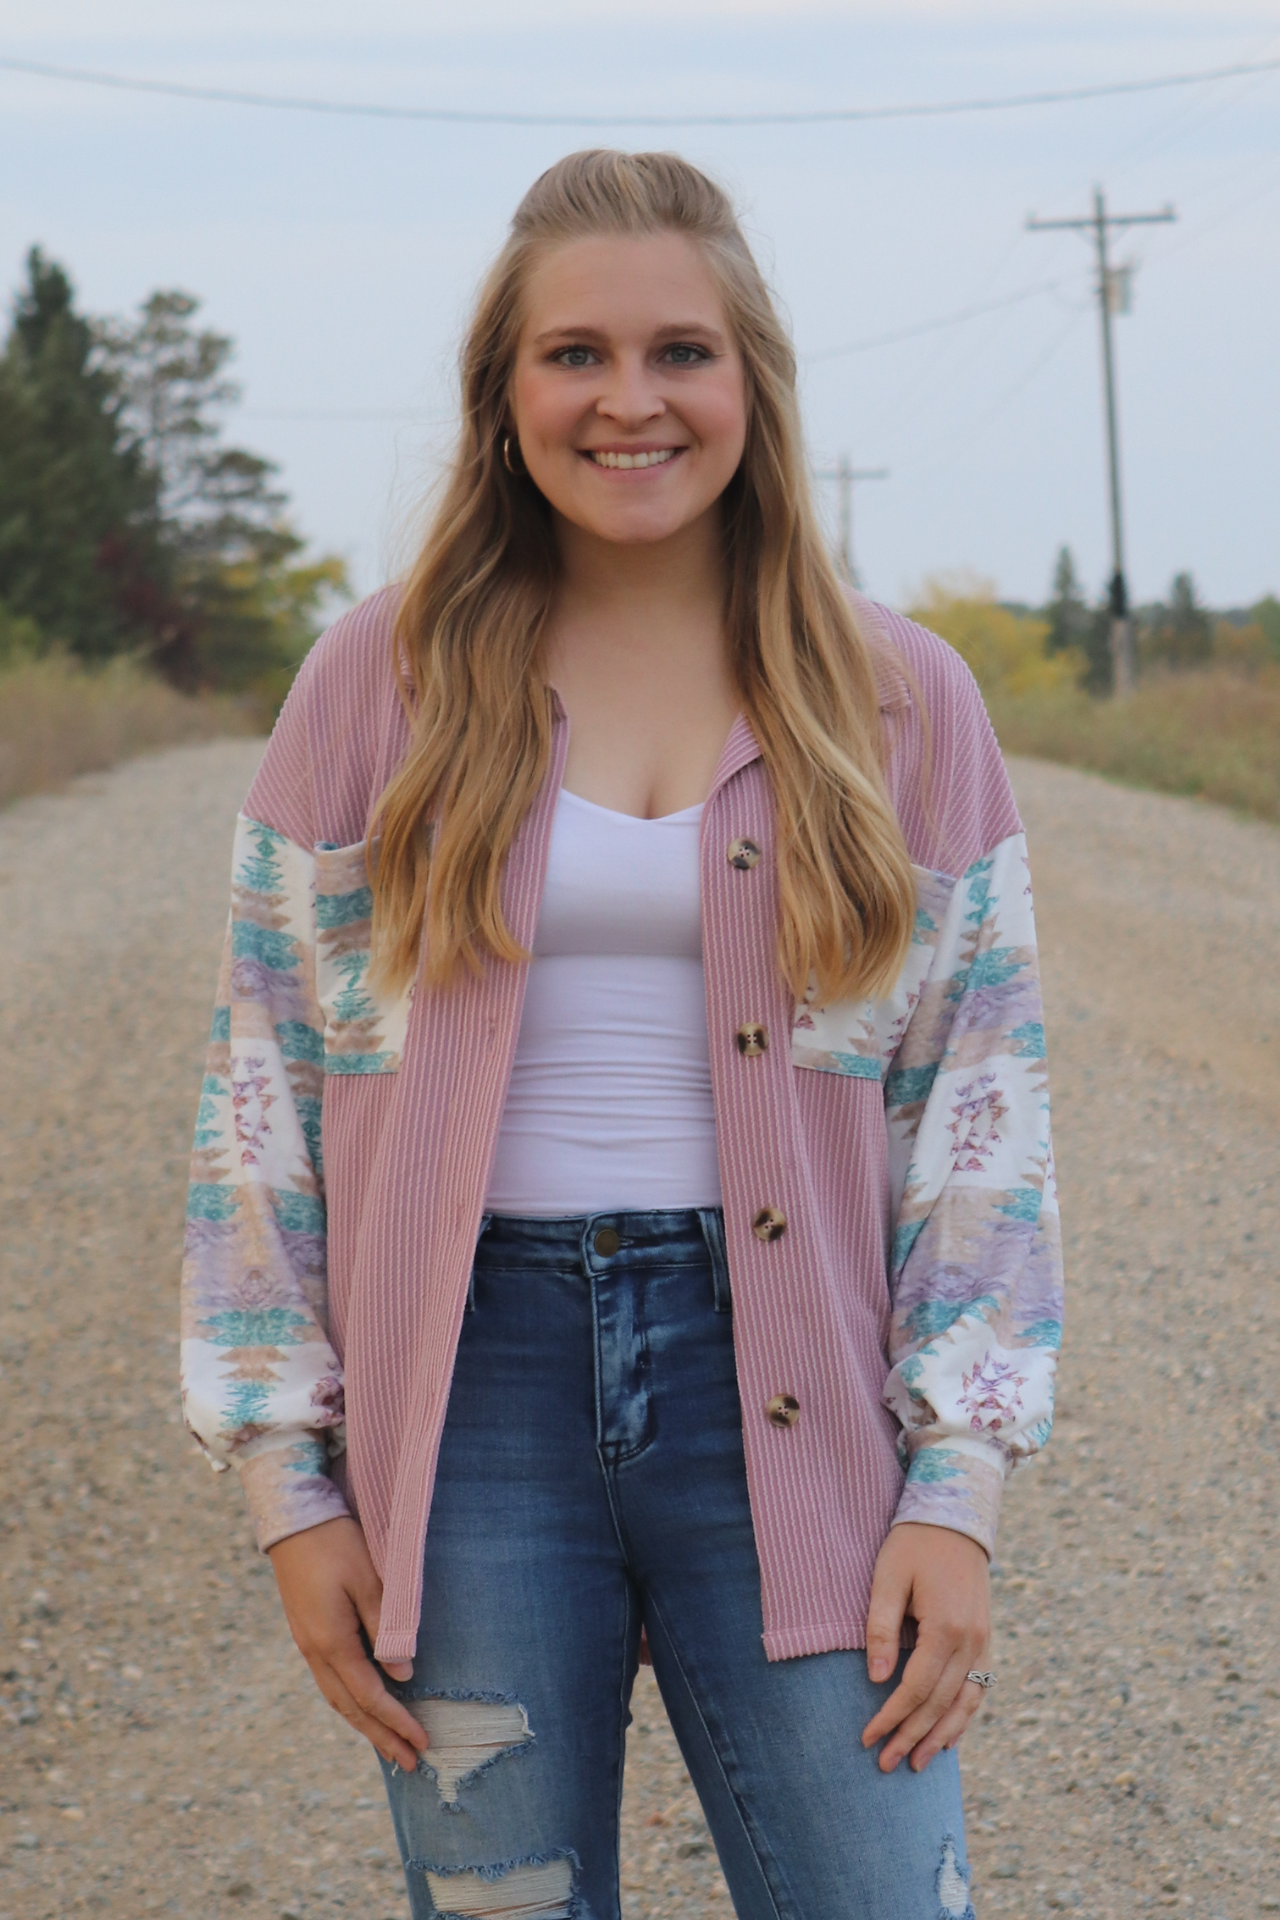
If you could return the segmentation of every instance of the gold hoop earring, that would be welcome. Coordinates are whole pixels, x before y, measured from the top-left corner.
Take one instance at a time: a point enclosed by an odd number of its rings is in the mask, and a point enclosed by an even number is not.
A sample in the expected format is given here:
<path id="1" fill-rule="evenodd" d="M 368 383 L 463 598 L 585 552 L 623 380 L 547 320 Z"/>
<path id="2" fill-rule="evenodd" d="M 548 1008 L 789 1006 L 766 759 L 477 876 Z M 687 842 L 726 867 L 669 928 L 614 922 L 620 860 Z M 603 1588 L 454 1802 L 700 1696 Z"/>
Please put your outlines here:
<path id="1" fill-rule="evenodd" d="M 502 447 L 502 455 L 504 463 L 509 473 L 519 478 L 527 472 L 527 468 L 522 463 L 519 467 L 512 462 L 511 451 L 514 437 L 511 433 L 503 436 Z M 520 443 L 515 441 L 518 452 Z"/>

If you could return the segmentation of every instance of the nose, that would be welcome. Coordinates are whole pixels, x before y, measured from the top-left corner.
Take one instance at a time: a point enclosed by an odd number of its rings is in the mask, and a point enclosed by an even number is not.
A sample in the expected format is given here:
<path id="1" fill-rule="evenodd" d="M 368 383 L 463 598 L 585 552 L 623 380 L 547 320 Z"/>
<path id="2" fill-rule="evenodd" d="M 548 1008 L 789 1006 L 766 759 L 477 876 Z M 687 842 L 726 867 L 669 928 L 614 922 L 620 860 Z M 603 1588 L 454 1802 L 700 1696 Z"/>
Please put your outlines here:
<path id="1" fill-rule="evenodd" d="M 665 414 L 667 405 L 642 354 L 620 356 L 614 364 L 611 378 L 596 404 L 597 413 L 629 431 L 637 431 Z"/>

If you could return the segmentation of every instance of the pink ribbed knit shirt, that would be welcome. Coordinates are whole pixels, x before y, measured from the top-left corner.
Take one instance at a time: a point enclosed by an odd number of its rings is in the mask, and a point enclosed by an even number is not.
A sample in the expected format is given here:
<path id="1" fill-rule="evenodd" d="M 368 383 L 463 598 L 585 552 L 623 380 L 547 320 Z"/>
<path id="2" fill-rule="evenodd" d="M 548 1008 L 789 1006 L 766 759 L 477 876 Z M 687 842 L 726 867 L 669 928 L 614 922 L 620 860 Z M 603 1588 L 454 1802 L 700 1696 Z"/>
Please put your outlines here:
<path id="1" fill-rule="evenodd" d="M 901 981 L 885 1000 L 823 1007 L 794 1001 L 776 973 L 775 808 L 757 743 L 745 717 L 731 729 L 702 814 L 701 877 L 707 1012 L 747 1470 L 761 1571 L 766 1650 L 771 1659 L 863 1644 L 874 1558 L 895 1519 L 957 1527 L 991 1547 L 1005 1473 L 1047 1437 L 1061 1298 L 1039 991 L 1024 847 L 1006 775 L 974 682 L 957 656 L 933 635 L 860 598 L 857 612 L 880 669 L 891 791 L 918 876 L 917 932 Z M 378 1658 L 404 1660 L 414 1653 L 433 1479 L 481 1208 L 518 1034 L 527 966 L 489 961 L 479 976 L 381 1003 L 367 985 L 369 894 L 362 850 L 372 805 L 407 746 L 407 721 L 392 675 L 390 589 L 345 616 L 318 642 L 295 684 L 247 801 L 237 843 L 233 911 L 196 1137 L 184 1278 L 184 1390 L 188 1422 L 216 1462 L 240 1467 L 262 1545 L 349 1510 L 357 1514 L 384 1582 Z M 558 709 L 551 767 L 507 860 L 502 901 L 514 937 L 532 948 L 568 732 Z M 744 1055 L 734 1038 L 745 1021 L 767 1028 L 768 1050 Z M 768 1403 L 782 1393 L 800 1403 L 794 1425 L 774 1425 Z M 754 1228 L 765 1208 L 786 1220 L 773 1239 Z"/>

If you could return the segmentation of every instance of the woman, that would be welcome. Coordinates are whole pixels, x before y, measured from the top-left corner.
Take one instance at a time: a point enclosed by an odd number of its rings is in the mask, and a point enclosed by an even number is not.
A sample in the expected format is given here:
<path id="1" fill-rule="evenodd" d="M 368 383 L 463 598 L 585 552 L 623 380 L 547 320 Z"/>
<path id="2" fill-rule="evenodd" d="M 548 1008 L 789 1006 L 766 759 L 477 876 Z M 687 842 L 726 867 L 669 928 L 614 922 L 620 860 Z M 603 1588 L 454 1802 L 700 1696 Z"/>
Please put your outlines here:
<path id="1" fill-rule="evenodd" d="M 233 912 L 196 1143 L 186 1284 L 186 1415 L 216 1463 L 237 1465 L 295 1637 L 326 1697 L 380 1752 L 415 1915 L 617 1916 L 617 1820 L 626 1709 L 643 1635 L 740 1915 L 901 1920 L 969 1915 L 956 1745 L 989 1684 L 987 1565 L 1005 1473 L 1047 1436 L 1060 1290 L 1038 988 L 1024 845 L 1002 765 L 971 677 L 940 640 L 843 590 L 816 530 L 803 464 L 792 351 L 724 194 L 678 157 L 588 151 L 559 162 L 531 188 L 484 289 L 464 347 L 462 439 L 424 551 L 408 580 L 344 617 L 314 648 L 284 709 L 239 826 Z"/>

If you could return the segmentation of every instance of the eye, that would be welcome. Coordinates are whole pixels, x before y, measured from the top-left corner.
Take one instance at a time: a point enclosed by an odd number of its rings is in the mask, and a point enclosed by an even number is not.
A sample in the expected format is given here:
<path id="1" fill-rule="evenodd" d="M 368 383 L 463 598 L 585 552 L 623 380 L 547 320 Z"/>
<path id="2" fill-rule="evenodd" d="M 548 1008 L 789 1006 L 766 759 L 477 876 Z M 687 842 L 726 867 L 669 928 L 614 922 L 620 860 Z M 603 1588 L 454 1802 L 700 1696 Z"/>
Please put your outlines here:
<path id="1" fill-rule="evenodd" d="M 687 342 L 676 342 L 664 349 L 663 358 L 673 365 L 683 367 L 698 365 L 708 360 L 710 355 L 707 349 L 695 343 Z"/>
<path id="2" fill-rule="evenodd" d="M 552 359 L 558 364 L 575 370 L 584 368 L 592 364 L 595 358 L 593 350 L 584 345 L 571 345 L 558 350 L 552 355 Z"/>

